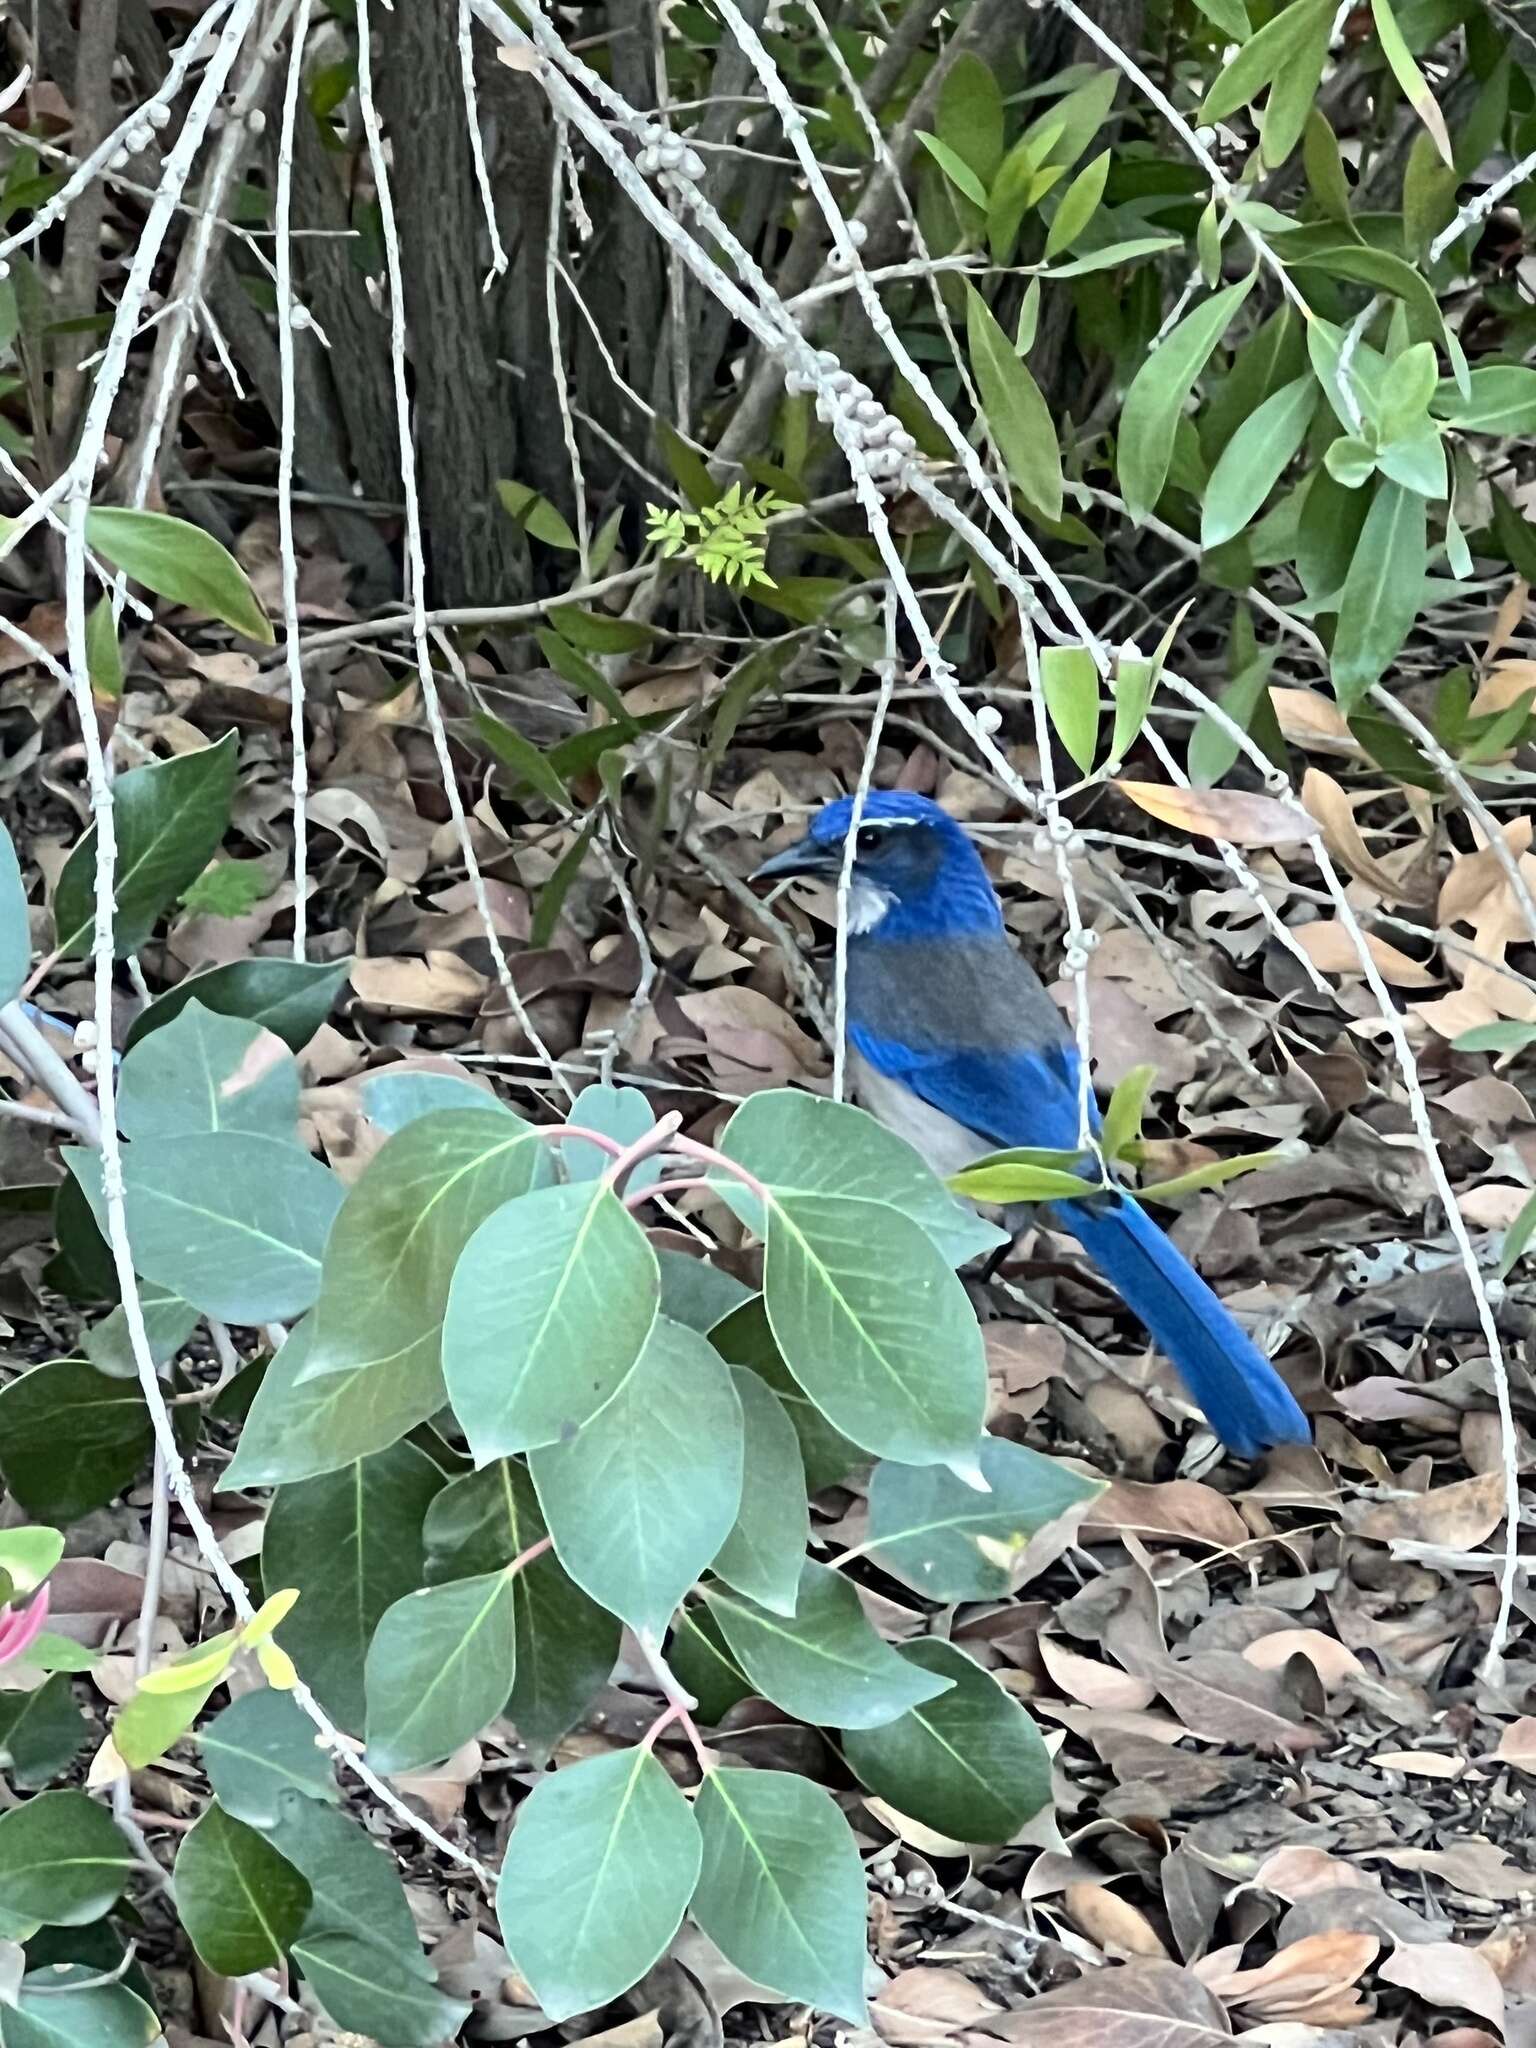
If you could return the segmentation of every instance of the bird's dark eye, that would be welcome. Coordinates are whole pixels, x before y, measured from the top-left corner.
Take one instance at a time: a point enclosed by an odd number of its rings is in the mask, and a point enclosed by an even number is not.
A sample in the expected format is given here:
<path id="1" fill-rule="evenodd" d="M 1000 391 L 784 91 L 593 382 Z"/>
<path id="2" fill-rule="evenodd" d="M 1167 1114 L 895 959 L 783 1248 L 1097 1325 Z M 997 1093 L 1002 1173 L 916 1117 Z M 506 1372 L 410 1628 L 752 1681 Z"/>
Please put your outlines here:
<path id="1" fill-rule="evenodd" d="M 888 835 L 878 827 L 865 826 L 860 829 L 856 838 L 856 850 L 858 855 L 867 858 L 879 854 L 888 843 Z"/>

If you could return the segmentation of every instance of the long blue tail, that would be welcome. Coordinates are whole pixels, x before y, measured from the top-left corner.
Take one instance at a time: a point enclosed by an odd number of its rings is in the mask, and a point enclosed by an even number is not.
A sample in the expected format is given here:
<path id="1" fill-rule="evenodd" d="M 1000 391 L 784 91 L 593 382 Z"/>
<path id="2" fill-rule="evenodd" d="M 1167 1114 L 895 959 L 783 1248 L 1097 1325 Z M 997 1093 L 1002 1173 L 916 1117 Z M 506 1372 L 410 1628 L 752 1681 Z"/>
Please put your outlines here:
<path id="1" fill-rule="evenodd" d="M 1239 1455 L 1251 1457 L 1276 1444 L 1311 1441 L 1309 1424 L 1286 1385 L 1170 1239 L 1135 1201 L 1123 1197 L 1105 1202 L 1058 1204 L 1055 1211 L 1150 1333 L 1158 1347 L 1174 1365 L 1220 1439 Z"/>

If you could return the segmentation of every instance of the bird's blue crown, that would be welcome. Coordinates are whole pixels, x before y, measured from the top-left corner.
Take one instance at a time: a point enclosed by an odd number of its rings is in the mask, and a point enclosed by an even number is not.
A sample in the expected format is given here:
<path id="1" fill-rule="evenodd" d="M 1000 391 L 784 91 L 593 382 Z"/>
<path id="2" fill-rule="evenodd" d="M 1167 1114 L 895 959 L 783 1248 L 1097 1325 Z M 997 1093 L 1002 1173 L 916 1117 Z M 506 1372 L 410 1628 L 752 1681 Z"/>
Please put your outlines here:
<path id="1" fill-rule="evenodd" d="M 956 820 L 931 799 L 901 791 L 870 791 L 865 799 L 855 849 L 854 878 L 890 897 L 890 905 L 870 934 L 888 940 L 1001 933 L 1003 926 L 1001 907 L 977 850 Z M 842 848 L 853 817 L 854 799 L 845 796 L 825 806 L 812 822 L 808 838 L 818 846 Z"/>

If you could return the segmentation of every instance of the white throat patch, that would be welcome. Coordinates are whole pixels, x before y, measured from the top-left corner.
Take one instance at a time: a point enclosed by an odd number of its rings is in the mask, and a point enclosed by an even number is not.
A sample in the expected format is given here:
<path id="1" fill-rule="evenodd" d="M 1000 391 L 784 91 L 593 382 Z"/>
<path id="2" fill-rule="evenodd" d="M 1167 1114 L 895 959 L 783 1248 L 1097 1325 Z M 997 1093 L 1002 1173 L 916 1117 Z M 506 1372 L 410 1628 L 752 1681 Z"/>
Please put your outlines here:
<path id="1" fill-rule="evenodd" d="M 866 935 L 880 923 L 897 900 L 892 892 L 865 878 L 855 876 L 851 881 L 848 899 L 847 928 L 850 936 Z"/>

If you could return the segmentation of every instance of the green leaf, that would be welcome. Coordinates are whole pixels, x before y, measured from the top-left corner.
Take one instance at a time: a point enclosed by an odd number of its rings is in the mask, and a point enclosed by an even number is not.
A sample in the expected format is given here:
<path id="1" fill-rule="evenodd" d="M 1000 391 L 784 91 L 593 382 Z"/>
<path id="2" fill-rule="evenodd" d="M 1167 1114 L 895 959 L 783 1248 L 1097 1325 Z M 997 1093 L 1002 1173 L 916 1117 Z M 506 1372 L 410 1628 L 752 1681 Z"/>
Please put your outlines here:
<path id="1" fill-rule="evenodd" d="M 267 1598 L 283 1588 L 296 1588 L 301 1598 L 283 1626 L 283 1643 L 327 1712 L 350 1732 L 362 1729 L 365 1707 L 363 1664 L 375 1627 L 388 1608 L 425 1582 L 423 1521 L 443 1477 L 426 1454 L 402 1442 L 336 1472 L 278 1488 L 268 1513 L 262 1545 L 262 1582 Z"/>
<path id="2" fill-rule="evenodd" d="M 1536 1233 L 1536 1194 L 1532 1194 L 1526 1202 L 1506 1233 L 1501 1250 L 1498 1268 L 1498 1278 L 1506 1279 L 1525 1252 Z"/>
<path id="3" fill-rule="evenodd" d="M 243 916 L 272 893 L 273 885 L 266 861 L 226 859 L 216 861 L 202 873 L 182 895 L 180 901 L 187 912 L 233 919 Z"/>
<path id="4" fill-rule="evenodd" d="M 14 1787 L 24 1790 L 36 1790 L 69 1767 L 91 1730 L 75 1699 L 67 1670 L 55 1670 L 35 1692 L 0 1692 L 0 1751 Z M 71 1668 L 79 1668 L 80 1647 L 62 1638 L 48 1638 L 46 1631 L 30 1644 L 24 1661 L 35 1669 L 44 1667 L 52 1643 L 68 1655 Z"/>
<path id="5" fill-rule="evenodd" d="M 713 1569 L 725 1582 L 776 1614 L 793 1615 L 797 1603 L 800 1573 L 809 1536 L 805 1470 L 794 1426 L 780 1401 L 756 1373 L 744 1366 L 733 1369 L 732 1378 L 742 1411 L 745 1446 L 741 1503 L 735 1524 L 715 1558 Z"/>
<path id="6" fill-rule="evenodd" d="M 365 1663 L 367 1755 L 374 1769 L 390 1776 L 440 1761 L 484 1729 L 506 1706 L 515 1673 L 515 1621 L 511 1574 L 506 1570 L 417 1591 L 391 1605 L 378 1623 Z"/>
<path id="7" fill-rule="evenodd" d="M 776 1197 L 768 1215 L 763 1296 L 775 1340 L 792 1375 L 837 1430 L 872 1453 L 924 1462 L 965 1461 L 973 1456 L 986 1404 L 986 1373 L 980 1335 L 966 1292 L 928 1236 L 907 1217 L 883 1204 L 846 1197 L 798 1194 Z"/>
<path id="8" fill-rule="evenodd" d="M 1314 100 L 1328 56 L 1332 19 L 1325 5 L 1321 18 L 1314 18 L 1310 33 L 1300 41 L 1273 81 L 1260 126 L 1260 158 L 1264 166 L 1273 170 L 1284 164 L 1293 151 L 1314 108 Z"/>
<path id="9" fill-rule="evenodd" d="M 163 1756 L 190 1731 L 211 1695 L 224 1680 L 225 1672 L 217 1671 L 206 1683 L 171 1693 L 136 1693 L 120 1710 L 112 1726 L 112 1736 L 121 1758 L 132 1769 L 141 1769 Z"/>
<path id="10" fill-rule="evenodd" d="M 163 2038 L 159 2020 L 148 2004 L 121 1982 L 103 1982 L 100 1969 L 76 1964 L 55 1964 L 28 1974 L 13 2006 L 7 2006 L 0 2018 L 4 2048 L 148 2048 Z"/>
<path id="11" fill-rule="evenodd" d="M 733 1706 L 752 1696 L 753 1688 L 732 1659 L 707 1608 L 698 1606 L 680 1610 L 667 1646 L 667 1656 L 675 1678 L 698 1699 L 695 1720 L 707 1726 L 718 1724 Z"/>
<path id="12" fill-rule="evenodd" d="M 391 1136 L 419 1118 L 444 1109 L 511 1112 L 490 1089 L 452 1074 L 397 1067 L 366 1076 L 361 1083 L 365 1117 L 379 1130 Z"/>
<path id="13" fill-rule="evenodd" d="M 705 1258 L 665 1248 L 658 1252 L 661 1287 L 660 1314 L 707 1335 L 744 1302 L 755 1299 L 750 1289 L 722 1268 L 711 1265 Z"/>
<path id="14" fill-rule="evenodd" d="M 198 1740 L 211 1787 L 224 1812 L 256 1829 L 273 1829 L 282 1818 L 281 1794 L 292 1791 L 307 1798 L 334 1801 L 338 1796 L 332 1764 L 316 1742 L 314 1726 L 288 1693 L 266 1688 L 242 1694 L 199 1732 Z M 288 1637 L 298 1608 L 283 1629 Z"/>
<path id="15" fill-rule="evenodd" d="M 1221 121 L 1249 103 L 1283 74 L 1284 68 L 1300 59 L 1322 24 L 1325 35 L 1332 18 L 1332 0 L 1292 0 L 1255 33 L 1251 35 L 1211 87 L 1200 110 L 1200 122 L 1209 124 Z"/>
<path id="16" fill-rule="evenodd" d="M 393 1860 L 356 1823 L 335 1809 L 291 1792 L 282 1794 L 283 1818 L 269 1839 L 311 1885 L 313 1905 L 291 1954 L 336 2026 L 364 2033 L 385 2048 L 435 2048 L 455 2037 L 469 2009 L 466 2003 L 445 1998 L 436 1990 L 433 1972 L 422 1952 Z"/>
<path id="17" fill-rule="evenodd" d="M 1536 533 L 1503 490 L 1496 484 L 1491 486 L 1492 522 L 1494 539 L 1517 574 L 1528 581 L 1536 576 Z"/>
<path id="18" fill-rule="evenodd" d="M 1273 649 L 1265 646 L 1219 693 L 1217 701 L 1226 718 L 1283 762 L 1285 758 L 1283 741 L 1279 739 L 1268 685 L 1273 663 Z M 1210 713 L 1202 714 L 1191 733 L 1187 754 L 1187 767 L 1191 781 L 1198 787 L 1214 787 L 1229 772 L 1243 750 L 1224 724 Z"/>
<path id="19" fill-rule="evenodd" d="M 1096 1499 L 1104 1484 L 1006 1439 L 988 1436 L 980 1447 L 979 1464 L 992 1492 L 981 1495 L 941 1469 L 881 1463 L 874 1468 L 869 1488 L 869 1543 L 881 1565 L 925 1597 L 938 1601 L 999 1599 L 1011 1591 L 1012 1576 L 997 1554 L 1019 1550 L 1035 1531 Z"/>
<path id="20" fill-rule="evenodd" d="M 541 890 L 530 926 L 529 949 L 536 950 L 550 944 L 570 888 L 579 872 L 598 822 L 598 814 L 595 809 L 548 877 Z"/>
<path id="21" fill-rule="evenodd" d="M 1403 438 L 1425 430 L 1427 410 L 1436 389 L 1437 367 L 1435 349 L 1428 342 L 1419 342 L 1406 349 L 1389 364 L 1377 401 L 1377 421 L 1383 441 Z"/>
<path id="22" fill-rule="evenodd" d="M 232 555 L 210 534 L 187 521 L 163 514 L 125 508 L 95 507 L 86 514 L 85 537 L 89 546 L 130 577 L 158 596 L 218 620 L 249 639 L 271 646 L 275 640 L 273 629 L 251 583 Z"/>
<path id="23" fill-rule="evenodd" d="M 44 1791 L 0 1816 L 0 1915 L 50 1926 L 83 1926 L 100 1918 L 120 1897 L 136 1864 L 133 1849 L 105 1809 L 77 1790 Z"/>
<path id="24" fill-rule="evenodd" d="M 1324 114 L 1315 108 L 1307 116 L 1303 136 L 1303 161 L 1310 191 L 1326 216 L 1348 226 L 1351 221 L 1352 191 L 1345 171 L 1336 134 Z"/>
<path id="25" fill-rule="evenodd" d="M 413 1121 L 386 1142 L 345 1196 L 326 1245 L 305 1379 L 358 1370 L 415 1373 L 440 1364 L 444 1314 L 458 1261 L 482 1223 L 550 1175 L 549 1150 L 523 1121 L 490 1103 L 484 1108 L 441 1110 Z"/>
<path id="26" fill-rule="evenodd" d="M 1512 364 L 1494 364 L 1472 368 L 1469 379 L 1470 393 L 1464 398 L 1451 378 L 1438 382 L 1432 400 L 1433 409 L 1450 425 L 1463 431 L 1487 433 L 1498 436 L 1523 436 L 1536 432 L 1536 368 Z"/>
<path id="27" fill-rule="evenodd" d="M 1060 519 L 1063 500 L 1061 459 L 1055 424 L 1038 386 L 979 293 L 967 283 L 967 347 L 977 381 L 988 428 L 999 449 L 1011 479 L 1031 508 L 1048 521 Z"/>
<path id="28" fill-rule="evenodd" d="M 756 1091 L 734 1111 L 718 1141 L 719 1150 L 780 1195 L 803 1193 L 858 1197 L 887 1204 L 917 1224 L 955 1267 L 1008 1242 L 1006 1234 L 983 1222 L 946 1192 L 943 1185 L 914 1148 L 863 1110 L 794 1088 Z M 766 1219 L 759 1201 L 732 1176 L 717 1173 L 710 1184 L 754 1234 L 766 1236 Z"/>
<path id="29" fill-rule="evenodd" d="M 830 1793 L 791 1772 L 718 1768 L 707 1776 L 693 1807 L 703 1843 L 703 1861 L 691 1914 L 735 1968 L 786 1997 L 825 2009 L 856 2025 L 867 2024 L 864 1994 L 866 1899 L 862 1862 L 849 1828 Z"/>
<path id="30" fill-rule="evenodd" d="M 1269 396 L 1232 436 L 1213 469 L 1202 508 L 1201 548 L 1216 548 L 1248 525 L 1304 441 L 1317 407 L 1318 387 L 1310 373 L 1304 373 Z"/>
<path id="31" fill-rule="evenodd" d="M 578 542 L 568 523 L 555 505 L 532 487 L 512 480 L 502 479 L 496 483 L 496 492 L 503 506 L 516 523 L 536 539 L 555 548 L 574 552 L 578 550 Z"/>
<path id="32" fill-rule="evenodd" d="M 1252 33 L 1250 22 L 1242 0 L 1195 0 L 1199 10 L 1229 38 L 1239 44 L 1246 42 Z"/>
<path id="33" fill-rule="evenodd" d="M 608 655 L 637 651 L 649 645 L 654 636 L 654 629 L 640 623 L 566 605 L 550 609 L 550 622 L 569 643 L 582 652 Z"/>
<path id="34" fill-rule="evenodd" d="M 633 1144 L 655 1127 L 656 1117 L 647 1094 L 640 1088 L 593 1083 L 582 1089 L 573 1103 L 567 1121 L 575 1128 L 595 1131 L 625 1146 Z M 560 1157 L 567 1179 L 585 1181 L 600 1178 L 610 1163 L 611 1155 L 589 1139 L 572 1137 L 561 1140 Z M 627 1194 L 654 1183 L 662 1174 L 660 1159 L 643 1159 L 628 1172 L 624 1185 Z"/>
<path id="35" fill-rule="evenodd" d="M 1092 772 L 1099 725 L 1100 675 L 1089 650 L 1080 644 L 1042 647 L 1039 658 L 1042 693 L 1050 723 L 1062 746 L 1083 774 Z"/>
<path id="36" fill-rule="evenodd" d="M 1485 1052 L 1502 1053 L 1518 1051 L 1536 1042 L 1536 1024 L 1511 1020 L 1502 1020 L 1472 1028 L 1458 1035 L 1452 1042 L 1452 1049 L 1459 1052 Z M 4 1400 L 4 1395 L 0 1395 L 0 1405 Z"/>
<path id="37" fill-rule="evenodd" d="M 950 1680 L 951 1689 L 880 1728 L 845 1733 L 842 1746 L 849 1765 L 864 1784 L 902 1814 L 959 1842 L 1003 1844 L 1051 1802 L 1051 1764 L 1047 1748 L 1028 1714 L 997 1680 L 951 1643 L 930 1638 L 904 1645 L 897 1654 L 923 1671 Z"/>
<path id="38" fill-rule="evenodd" d="M 867 1621 L 854 1586 L 841 1574 L 806 1559 L 802 1565 L 797 1606 L 793 1617 L 778 1616 L 715 1584 L 706 1589 L 706 1601 L 733 1656 L 761 1696 L 808 1724 L 854 1728 L 879 1726 L 943 1690 L 944 1682 L 907 1668 Z"/>
<path id="39" fill-rule="evenodd" d="M 620 1650 L 621 1624 L 575 1584 L 553 1553 L 547 1552 L 523 1566 L 512 1580 L 515 1621 L 515 1678 L 505 1711 L 535 1762 L 546 1762 L 561 1738 L 575 1725 L 614 1670 Z M 530 1476 L 520 1463 L 502 1459 L 450 1482 L 429 1507 L 425 1525 L 427 1579 L 434 1584 L 497 1570 L 536 1545 L 549 1533 Z"/>
<path id="40" fill-rule="evenodd" d="M 188 978 L 157 999 L 136 1017 L 126 1037 L 127 1051 L 172 1020 L 191 1000 L 220 1015 L 245 1018 L 273 1032 L 295 1053 L 302 1051 L 324 1022 L 349 971 L 350 963 L 320 965 L 270 958 L 241 960 Z M 118 790 L 127 777 L 119 777 Z"/>
<path id="41" fill-rule="evenodd" d="M 65 1542 L 61 1532 L 49 1527 L 23 1526 L 0 1530 L 0 1569 L 15 1593 L 28 1594 L 35 1591 L 57 1566 L 63 1556 Z"/>
<path id="42" fill-rule="evenodd" d="M 867 1463 L 867 1456 L 828 1422 L 791 1374 L 774 1339 L 762 1297 L 757 1295 L 736 1306 L 708 1332 L 712 1343 L 730 1363 L 746 1366 L 762 1379 L 783 1405 L 796 1432 L 805 1466 L 808 1492 L 814 1493 L 845 1480 L 851 1472 Z"/>
<path id="43" fill-rule="evenodd" d="M 565 781 L 546 755 L 522 734 L 482 708 L 476 707 L 473 712 L 473 724 L 495 758 L 511 777 L 514 790 L 525 784 L 564 812 L 571 806 L 571 796 Z"/>
<path id="44" fill-rule="evenodd" d="M 1172 459 L 1175 434 L 1184 403 L 1216 346 L 1253 285 L 1255 273 L 1218 292 L 1187 315 L 1145 361 L 1132 382 L 1122 407 L 1118 440 L 1119 475 L 1132 519 L 1139 521 L 1151 513 L 1161 495 Z"/>
<path id="45" fill-rule="evenodd" d="M 1112 151 L 1105 150 L 1082 169 L 1063 193 L 1047 235 L 1044 256 L 1047 262 L 1072 245 L 1087 226 L 1100 205 L 1111 165 Z"/>
<path id="46" fill-rule="evenodd" d="M 13 840 L 0 820 L 0 1007 L 15 999 L 27 979 L 31 960 L 30 926 L 25 892 Z"/>
<path id="47" fill-rule="evenodd" d="M 937 112 L 937 129 L 950 150 L 962 158 L 985 189 L 995 176 L 1002 159 L 1004 144 L 1004 106 L 996 74 L 981 57 L 967 50 L 954 55 L 941 81 Z"/>
<path id="48" fill-rule="evenodd" d="M 957 1193 L 974 1200 L 998 1204 L 1045 1202 L 1061 1199 L 1072 1200 L 1082 1196 L 1086 1186 L 1081 1174 L 1037 1163 L 1026 1157 L 1015 1158 L 1007 1152 L 992 1155 L 952 1176 L 947 1184 Z"/>
<path id="49" fill-rule="evenodd" d="M 1116 1085 L 1104 1117 L 1101 1132 L 1101 1142 L 1106 1158 L 1119 1159 L 1139 1137 L 1148 1091 L 1158 1072 L 1155 1064 L 1142 1064 L 1129 1069 Z"/>
<path id="50" fill-rule="evenodd" d="M 1423 600 L 1427 557 L 1425 501 L 1420 495 L 1384 478 L 1377 488 L 1343 586 L 1331 658 L 1332 681 L 1340 704 L 1346 711 L 1354 707 L 1385 673 L 1413 627 Z"/>
<path id="51" fill-rule="evenodd" d="M 557 2023 L 606 2004 L 632 1987 L 671 1944 L 698 1880 L 703 1848 L 692 1809 L 649 1749 L 636 1747 L 587 1758 L 540 1780 L 518 1812 L 498 1882 L 496 1905 L 505 1944 L 548 2019 Z"/>
<path id="52" fill-rule="evenodd" d="M 1388 0 L 1371 0 L 1372 16 L 1383 54 L 1398 84 L 1432 140 L 1447 168 L 1455 170 L 1456 164 L 1444 117 L 1425 77 L 1413 57 Z"/>
<path id="53" fill-rule="evenodd" d="M 215 1800 L 181 1841 L 174 1868 L 175 1899 L 183 1928 L 204 1965 L 216 1974 L 235 1977 L 280 1963 L 298 1933 L 311 1904 L 310 1887 L 301 1875 L 257 1831 L 225 1813 Z"/>
<path id="54" fill-rule="evenodd" d="M 1448 477 L 1444 446 L 1438 431 L 1429 425 L 1422 432 L 1382 445 L 1377 454 L 1377 466 L 1384 476 L 1425 498 L 1438 501 L 1447 497 Z"/>
<path id="55" fill-rule="evenodd" d="M 536 1190 L 490 1216 L 471 1236 L 454 1273 L 442 1330 L 443 1367 L 451 1403 L 478 1462 L 559 1441 L 597 1412 L 634 1370 L 656 1318 L 660 1282 L 655 1255 L 642 1229 L 604 1183 L 583 1183 Z"/>
<path id="56" fill-rule="evenodd" d="M 937 136 L 925 130 L 917 130 L 917 137 L 950 182 L 975 206 L 984 210 L 989 202 L 986 188 L 962 156 Z"/>
<path id="57" fill-rule="evenodd" d="M 713 478 L 706 462 L 659 413 L 653 420 L 653 431 L 661 454 L 675 480 L 695 509 L 700 510 L 717 503 L 725 488 Z"/>
<path id="58" fill-rule="evenodd" d="M 1444 347 L 1447 335 L 1439 305 L 1425 278 L 1410 264 L 1388 250 L 1355 242 L 1344 242 L 1335 247 L 1309 250 L 1295 257 L 1293 267 L 1298 270 L 1317 269 L 1330 276 L 1350 279 L 1403 300 L 1407 312 L 1409 330 L 1415 340 L 1431 340 Z M 1368 354 L 1362 349 L 1356 351 L 1354 369 L 1357 377 L 1367 373 Z"/>
<path id="59" fill-rule="evenodd" d="M 222 1321 L 246 1325 L 297 1316 L 313 1303 L 319 1288 L 320 1256 L 344 1190 L 334 1175 L 296 1145 L 240 1131 L 138 1140 L 125 1153 L 126 1213 L 135 1266 L 142 1273 Z M 64 1156 L 104 1230 L 99 1155 L 69 1148 Z"/>
<path id="60" fill-rule="evenodd" d="M 236 737 L 232 730 L 214 745 L 119 774 L 113 785 L 116 837 L 114 953 L 118 959 L 141 950 L 159 917 L 199 875 L 215 853 L 228 825 L 236 770 Z M 71 852 L 60 875 L 53 901 L 58 951 L 66 957 L 79 957 L 90 950 L 95 926 L 96 830 L 94 824 Z"/>
<path id="61" fill-rule="evenodd" d="M 529 1467 L 559 1560 L 579 1587 L 637 1631 L 660 1637 L 683 1595 L 712 1561 L 736 1521 L 742 1497 L 742 1413 L 727 1365 L 700 1334 L 657 1317 L 637 1364 L 611 1399 L 569 1438 L 533 1451 Z"/>
<path id="62" fill-rule="evenodd" d="M 31 1368 L 0 1389 L 0 1463 L 7 1489 L 24 1509 L 54 1522 L 66 1524 L 116 1500 L 146 1468 L 153 1448 L 153 1429 L 138 1384 L 108 1377 L 80 1360 L 64 1360 Z"/>
<path id="63" fill-rule="evenodd" d="M 1241 1175 L 1279 1165 L 1295 1163 L 1293 1151 L 1287 1146 L 1260 1152 L 1233 1156 L 1213 1161 L 1167 1180 L 1142 1186 L 1136 1193 L 1139 1200 L 1174 1201 L 1190 1193 L 1221 1185 Z"/>
<path id="64" fill-rule="evenodd" d="M 1333 440 L 1325 452 L 1324 460 L 1327 472 L 1334 480 L 1349 490 L 1357 490 L 1367 483 L 1375 472 L 1378 453 L 1372 443 L 1353 435 L 1342 435 Z"/>
<path id="65" fill-rule="evenodd" d="M 124 1055 L 119 1081 L 118 1121 L 124 1135 L 135 1141 L 236 1130 L 296 1142 L 300 1083 L 297 1062 L 276 1035 L 246 1020 L 222 1016 L 190 1001 L 176 1017 Z"/>
<path id="66" fill-rule="evenodd" d="M 440 1365 L 434 1356 L 419 1350 L 385 1373 L 361 1369 L 300 1382 L 313 1333 L 312 1317 L 295 1327 L 267 1369 L 243 1427 L 236 1453 L 221 1482 L 224 1490 L 297 1481 L 350 1466 L 356 1459 L 387 1448 L 444 1406 L 446 1397 Z"/>

